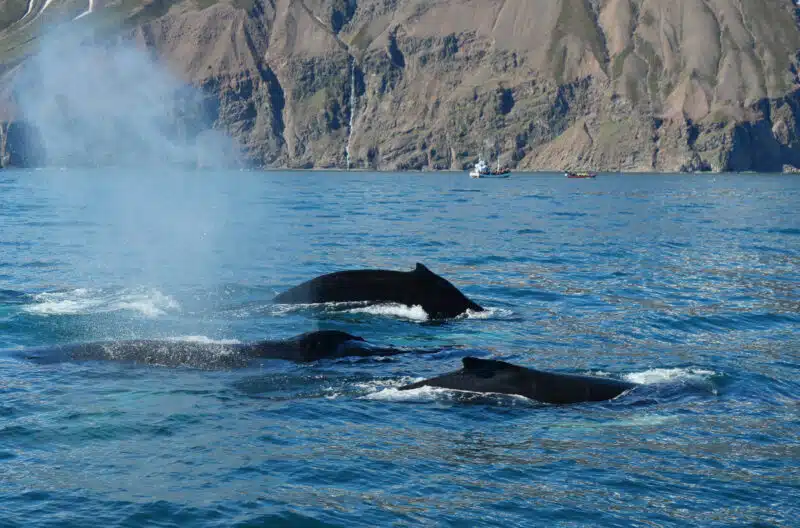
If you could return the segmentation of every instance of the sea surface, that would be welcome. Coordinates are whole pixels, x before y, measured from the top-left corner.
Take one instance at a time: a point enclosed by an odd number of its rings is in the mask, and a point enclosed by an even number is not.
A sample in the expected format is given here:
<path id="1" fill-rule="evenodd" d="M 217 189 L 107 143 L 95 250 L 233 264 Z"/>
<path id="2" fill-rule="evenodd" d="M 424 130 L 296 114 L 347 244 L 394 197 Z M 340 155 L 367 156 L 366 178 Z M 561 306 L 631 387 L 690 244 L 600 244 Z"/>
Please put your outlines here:
<path id="1" fill-rule="evenodd" d="M 515 174 L 507 180 L 471 180 L 465 173 L 183 172 L 165 171 L 79 170 L 1 171 L 0 181 L 0 526 L 145 526 L 208 527 L 281 526 L 798 526 L 800 509 L 800 177 L 764 175 L 601 175 L 595 180 L 569 180 L 558 174 Z M 313 329 L 341 329 L 378 344 L 451 347 L 441 353 L 296 364 L 276 360 L 243 370 L 210 370 L 95 361 L 40 365 L 23 359 L 25 348 L 107 339 L 162 338 L 221 344 L 287 337 Z M 353 268 L 412 269 L 420 261 L 489 310 L 445 321 L 429 321 L 420 307 L 344 305 L 280 306 L 270 302 L 276 293 L 319 274 Z M 399 392 L 402 384 L 457 369 L 466 355 L 501 359 L 540 369 L 623 378 L 642 385 L 610 402 L 569 405 L 538 404 L 522 398 L 427 389 Z"/>

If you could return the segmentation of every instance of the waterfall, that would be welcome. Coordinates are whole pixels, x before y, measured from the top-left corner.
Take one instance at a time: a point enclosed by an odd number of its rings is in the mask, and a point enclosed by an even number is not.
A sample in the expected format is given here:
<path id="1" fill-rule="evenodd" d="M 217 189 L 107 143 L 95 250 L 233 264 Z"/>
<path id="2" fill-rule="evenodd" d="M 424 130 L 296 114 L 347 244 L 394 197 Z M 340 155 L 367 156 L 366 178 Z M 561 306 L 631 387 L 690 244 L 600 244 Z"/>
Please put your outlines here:
<path id="1" fill-rule="evenodd" d="M 34 0 L 28 0 L 28 6 L 25 14 L 20 20 L 24 19 L 25 18 L 32 12 L 34 5 Z"/>
<path id="2" fill-rule="evenodd" d="M 85 16 L 92 13 L 94 10 L 94 0 L 89 0 L 89 2 L 87 10 L 83 12 L 74 18 L 73 20 L 77 20 L 84 17 Z"/>
<path id="3" fill-rule="evenodd" d="M 351 83 L 350 88 L 349 109 L 350 113 L 349 120 L 347 141 L 345 155 L 346 153 L 346 169 L 350 171 L 351 163 L 351 141 L 354 121 L 356 100 L 355 63 L 355 58 L 350 63 Z"/>

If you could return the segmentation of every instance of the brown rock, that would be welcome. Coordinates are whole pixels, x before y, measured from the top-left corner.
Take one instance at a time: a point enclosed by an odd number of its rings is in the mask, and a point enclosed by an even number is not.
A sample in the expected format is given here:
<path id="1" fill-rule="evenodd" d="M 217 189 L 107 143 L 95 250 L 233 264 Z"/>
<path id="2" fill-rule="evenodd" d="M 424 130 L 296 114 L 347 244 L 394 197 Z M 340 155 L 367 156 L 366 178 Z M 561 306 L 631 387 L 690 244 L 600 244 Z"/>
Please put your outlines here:
<path id="1" fill-rule="evenodd" d="M 798 76 L 795 52 L 800 49 L 800 34 L 791 2 L 779 0 L 350 0 L 157 0 L 133 5 L 109 2 L 96 15 L 116 13 L 118 31 L 161 58 L 179 78 L 202 88 L 212 111 L 208 125 L 234 135 L 255 165 L 297 167 L 345 167 L 348 144 L 352 167 L 386 169 L 463 169 L 483 154 L 522 169 L 564 169 L 659 171 L 690 170 L 777 170 L 798 159 Z M 9 10 L 0 41 L 0 57 L 9 68 L 21 60 L 19 43 L 37 27 L 36 16 L 18 20 L 22 13 Z M 49 10 L 62 5 L 54 0 Z"/>

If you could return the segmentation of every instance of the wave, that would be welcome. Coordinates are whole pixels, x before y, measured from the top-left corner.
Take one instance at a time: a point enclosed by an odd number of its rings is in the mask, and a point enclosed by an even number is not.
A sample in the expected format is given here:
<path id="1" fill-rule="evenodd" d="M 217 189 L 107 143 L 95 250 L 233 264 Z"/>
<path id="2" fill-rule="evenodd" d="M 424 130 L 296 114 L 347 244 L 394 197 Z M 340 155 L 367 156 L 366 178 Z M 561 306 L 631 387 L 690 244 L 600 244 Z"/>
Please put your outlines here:
<path id="1" fill-rule="evenodd" d="M 529 405 L 538 405 L 538 403 L 523 396 L 494 393 L 483 393 L 435 387 L 424 386 L 408 390 L 399 390 L 404 386 L 421 381 L 425 378 L 405 376 L 400 378 L 371 380 L 352 384 L 352 387 L 362 393 L 361 399 L 377 401 L 398 402 L 440 402 L 481 403 L 514 405 L 522 404 Z"/>
<path id="2" fill-rule="evenodd" d="M 442 388 L 438 387 L 423 386 L 414 389 L 402 390 L 398 387 L 387 387 L 365 395 L 363 399 L 379 401 L 398 402 L 411 402 L 416 403 L 427 402 L 484 403 L 498 405 L 540 405 L 540 403 L 520 395 L 516 395 L 493 393 L 485 393 Z M 420 378 L 403 383 L 403 385 L 421 380 Z"/>
<path id="3" fill-rule="evenodd" d="M 27 293 L 13 290 L 0 289 L 0 305 L 19 304 L 26 302 L 29 297 Z"/>
<path id="4" fill-rule="evenodd" d="M 419 322 L 423 322 L 428 320 L 429 316 L 425 310 L 419 305 L 410 306 L 394 303 L 379 304 L 372 305 L 346 310 L 347 313 L 362 313 L 381 316 L 387 316 Z"/>
<path id="5" fill-rule="evenodd" d="M 653 385 L 665 383 L 684 382 L 693 382 L 704 383 L 709 381 L 712 377 L 717 376 L 716 372 L 700 368 L 689 367 L 685 368 L 659 368 L 651 369 L 640 372 L 626 374 L 623 378 L 627 381 L 642 385 Z"/>
<path id="6" fill-rule="evenodd" d="M 498 307 L 486 307 L 484 310 L 479 312 L 468 310 L 463 314 L 459 315 L 456 319 L 474 319 L 478 320 L 495 319 L 508 319 L 513 317 L 514 313 L 512 310 Z"/>
<path id="7" fill-rule="evenodd" d="M 680 331 L 689 333 L 706 332 L 720 333 L 734 331 L 752 331 L 767 330 L 786 324 L 792 325 L 797 323 L 800 319 L 794 314 L 751 312 L 742 312 L 742 313 L 679 317 L 672 316 L 655 318 L 652 323 L 655 328 Z"/>
<path id="8" fill-rule="evenodd" d="M 355 302 L 338 302 L 316 303 L 275 304 L 261 305 L 252 311 L 260 313 L 265 311 L 272 315 L 279 316 L 307 310 L 319 310 L 325 312 L 341 312 L 356 307 L 365 307 L 369 305 L 369 302 L 353 301 Z M 238 313 L 245 316 L 253 313 L 246 309 L 235 311 Z"/>
<path id="9" fill-rule="evenodd" d="M 268 309 L 271 315 L 284 315 L 305 310 L 318 310 L 326 313 L 365 314 L 390 317 L 417 322 L 427 322 L 430 318 L 426 311 L 419 305 L 410 306 L 397 303 L 381 303 L 375 304 L 358 300 L 357 302 L 336 302 L 292 304 L 272 304 Z M 468 310 L 454 319 L 507 319 L 513 316 L 514 312 L 508 309 L 489 307 L 480 312 Z"/>
<path id="10" fill-rule="evenodd" d="M 179 304 L 171 297 L 155 289 L 125 289 L 118 291 L 95 290 L 84 288 L 79 288 L 74 290 L 55 292 L 46 292 L 33 295 L 33 303 L 23 308 L 26 312 L 37 315 L 84 315 L 122 311 L 132 311 L 151 318 L 162 316 L 169 312 L 180 308 Z"/>
<path id="11" fill-rule="evenodd" d="M 167 341 L 195 343 L 213 345 L 225 345 L 240 344 L 241 341 L 234 339 L 215 339 L 200 335 L 189 335 L 185 336 L 179 336 L 166 338 Z"/>
<path id="12" fill-rule="evenodd" d="M 794 235 L 800 235 L 800 229 L 794 228 L 778 228 L 776 229 L 770 229 L 766 231 L 769 233 L 777 234 Z"/>
<path id="13" fill-rule="evenodd" d="M 420 377 L 403 376 L 403 377 L 388 379 L 374 379 L 356 382 L 348 383 L 346 387 L 335 387 L 333 386 L 322 389 L 328 399 L 334 399 L 343 396 L 350 396 L 354 394 L 364 399 L 383 399 L 380 397 L 374 397 L 385 391 L 397 391 L 401 387 L 424 379 Z"/>
<path id="14" fill-rule="evenodd" d="M 365 393 L 369 393 L 388 388 L 397 388 L 423 380 L 424 378 L 408 376 L 398 378 L 366 380 L 366 381 L 352 383 L 352 387 Z"/>

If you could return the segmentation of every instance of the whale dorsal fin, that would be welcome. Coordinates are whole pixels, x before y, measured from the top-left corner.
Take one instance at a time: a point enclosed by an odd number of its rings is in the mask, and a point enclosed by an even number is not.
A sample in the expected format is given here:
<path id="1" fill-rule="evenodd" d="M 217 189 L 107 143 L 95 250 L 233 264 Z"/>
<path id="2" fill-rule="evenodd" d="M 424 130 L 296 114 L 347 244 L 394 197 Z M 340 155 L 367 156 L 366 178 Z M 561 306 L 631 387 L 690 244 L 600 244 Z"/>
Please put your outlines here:
<path id="1" fill-rule="evenodd" d="M 462 359 L 463 367 L 465 370 L 480 377 L 491 377 L 499 371 L 507 369 L 511 365 L 503 361 L 483 359 L 469 356 Z"/>
<path id="2" fill-rule="evenodd" d="M 421 263 L 417 262 L 415 267 L 414 272 L 420 274 L 424 273 L 427 274 L 433 274 L 426 266 Z"/>

